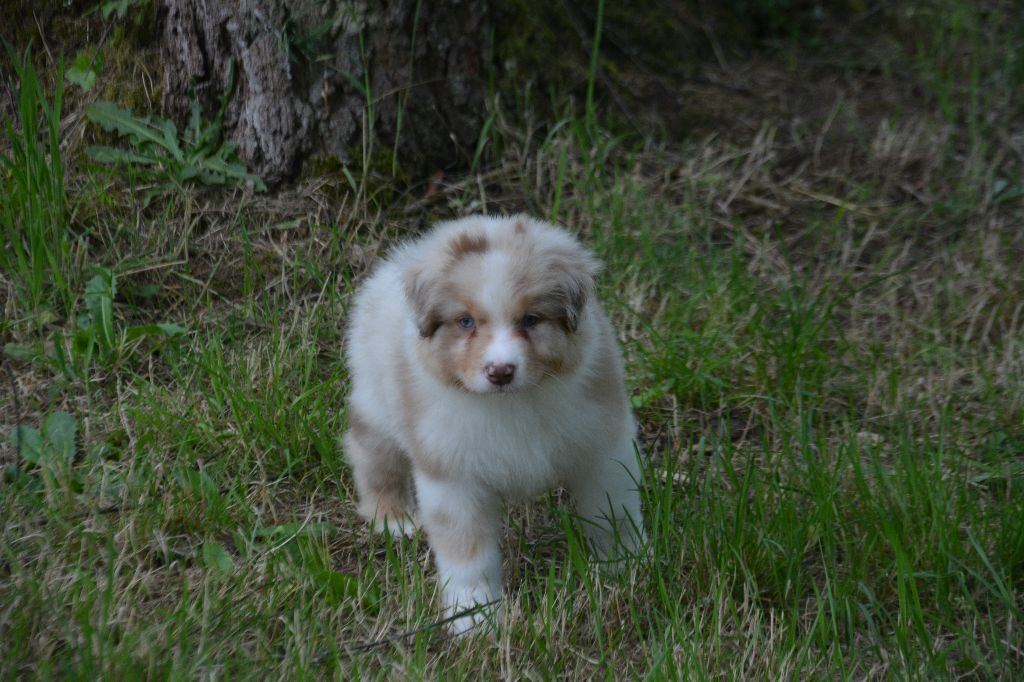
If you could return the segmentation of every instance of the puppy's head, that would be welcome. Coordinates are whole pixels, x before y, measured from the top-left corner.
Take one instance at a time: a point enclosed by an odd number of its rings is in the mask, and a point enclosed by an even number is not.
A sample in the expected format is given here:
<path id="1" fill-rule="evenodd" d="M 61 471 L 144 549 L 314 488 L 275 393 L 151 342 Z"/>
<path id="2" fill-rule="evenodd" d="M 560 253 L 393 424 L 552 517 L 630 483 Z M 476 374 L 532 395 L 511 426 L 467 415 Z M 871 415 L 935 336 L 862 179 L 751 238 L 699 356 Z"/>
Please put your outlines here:
<path id="1" fill-rule="evenodd" d="M 563 229 L 522 216 L 508 218 L 468 218 L 443 225 L 406 251 L 408 258 L 404 266 L 406 294 L 414 312 L 419 333 L 418 356 L 421 363 L 443 382 L 477 393 L 499 393 L 519 391 L 572 372 L 579 364 L 586 334 L 585 316 L 599 262 Z"/>

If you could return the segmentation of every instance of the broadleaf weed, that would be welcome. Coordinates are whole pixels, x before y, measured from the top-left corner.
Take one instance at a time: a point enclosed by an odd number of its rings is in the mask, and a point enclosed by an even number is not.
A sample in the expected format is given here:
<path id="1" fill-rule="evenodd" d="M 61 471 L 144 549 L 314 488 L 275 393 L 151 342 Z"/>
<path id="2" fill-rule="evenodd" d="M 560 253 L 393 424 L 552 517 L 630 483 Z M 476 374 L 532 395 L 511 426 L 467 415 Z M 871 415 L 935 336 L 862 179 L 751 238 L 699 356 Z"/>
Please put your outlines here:
<path id="1" fill-rule="evenodd" d="M 96 102 L 85 108 L 86 117 L 107 131 L 115 133 L 127 140 L 129 148 L 94 145 L 85 150 L 88 156 L 101 164 L 112 166 L 133 165 L 143 180 L 151 185 L 144 195 L 144 203 L 149 203 L 155 196 L 174 191 L 190 181 L 205 185 L 246 185 L 258 192 L 266 191 L 266 186 L 260 178 L 250 173 L 237 158 L 235 145 L 224 139 L 222 120 L 232 86 L 222 99 L 220 108 L 210 124 L 204 124 L 197 102 L 193 102 L 189 123 L 181 135 L 173 122 L 158 116 L 137 116 L 129 110 L 109 101 Z"/>

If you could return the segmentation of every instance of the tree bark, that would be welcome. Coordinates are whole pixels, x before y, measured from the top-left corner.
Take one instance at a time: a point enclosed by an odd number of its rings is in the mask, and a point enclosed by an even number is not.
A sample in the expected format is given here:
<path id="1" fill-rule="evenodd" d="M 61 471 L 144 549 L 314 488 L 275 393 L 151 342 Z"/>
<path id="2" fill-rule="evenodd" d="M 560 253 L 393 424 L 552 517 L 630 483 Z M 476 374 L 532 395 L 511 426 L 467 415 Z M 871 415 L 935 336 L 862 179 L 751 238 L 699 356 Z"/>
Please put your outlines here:
<path id="1" fill-rule="evenodd" d="M 439 3 L 420 0 L 338 0 L 325 2 L 273 0 L 162 0 L 164 80 L 163 105 L 167 114 L 184 121 L 196 97 L 207 116 L 213 115 L 234 74 L 234 88 L 224 118 L 225 127 L 249 168 L 271 186 L 294 176 L 310 154 L 331 154 L 343 162 L 357 161 L 368 151 L 374 158 L 397 151 L 399 158 L 416 166 L 448 167 L 465 161 L 475 146 L 483 114 L 487 40 L 490 24 L 490 0 L 448 0 Z"/>

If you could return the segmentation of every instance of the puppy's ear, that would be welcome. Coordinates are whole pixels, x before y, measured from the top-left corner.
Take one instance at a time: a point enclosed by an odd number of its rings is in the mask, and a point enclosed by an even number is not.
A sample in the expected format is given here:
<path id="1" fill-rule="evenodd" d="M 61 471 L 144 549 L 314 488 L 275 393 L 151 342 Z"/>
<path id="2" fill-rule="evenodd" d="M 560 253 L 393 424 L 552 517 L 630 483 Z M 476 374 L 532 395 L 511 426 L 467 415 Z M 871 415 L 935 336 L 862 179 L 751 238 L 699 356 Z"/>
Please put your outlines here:
<path id="1" fill-rule="evenodd" d="M 595 289 L 595 276 L 600 270 L 602 265 L 595 255 L 588 250 L 581 247 L 572 251 L 562 252 L 555 255 L 552 264 L 559 277 L 558 289 L 561 294 L 563 309 L 563 318 L 566 329 L 571 333 L 577 332 L 582 312 Z"/>
<path id="2" fill-rule="evenodd" d="M 404 282 L 405 294 L 414 312 L 416 325 L 421 338 L 431 338 L 443 323 L 441 316 L 437 309 L 436 300 L 437 287 L 436 282 L 436 276 L 431 272 L 427 263 L 411 263 L 404 272 Z"/>

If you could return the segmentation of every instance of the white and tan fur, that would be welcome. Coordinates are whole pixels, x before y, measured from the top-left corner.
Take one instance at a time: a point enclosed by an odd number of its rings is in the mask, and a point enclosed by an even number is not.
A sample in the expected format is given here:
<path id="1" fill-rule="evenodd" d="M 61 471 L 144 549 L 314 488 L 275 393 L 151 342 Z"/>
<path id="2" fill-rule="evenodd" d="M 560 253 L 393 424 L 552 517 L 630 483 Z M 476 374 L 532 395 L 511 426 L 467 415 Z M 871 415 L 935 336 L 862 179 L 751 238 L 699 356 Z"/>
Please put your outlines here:
<path id="1" fill-rule="evenodd" d="M 615 556 L 617 549 L 635 550 L 643 540 L 634 437 L 635 425 L 624 388 L 622 361 L 611 326 L 594 295 L 594 276 L 600 266 L 595 257 L 564 229 L 525 216 L 499 217 L 475 216 L 441 224 L 421 239 L 399 246 L 359 289 L 346 344 L 352 381 L 345 446 L 359 496 L 358 511 L 378 529 L 409 533 L 418 523 L 424 527 L 437 564 L 444 606 L 449 614 L 498 599 L 502 586 L 499 541 L 502 500 L 525 500 L 561 483 L 571 492 L 592 544 L 601 557 Z M 457 634 L 477 624 L 483 616 L 478 612 L 454 620 L 448 628 Z M 408 482 L 415 483 L 415 510 Z"/>

